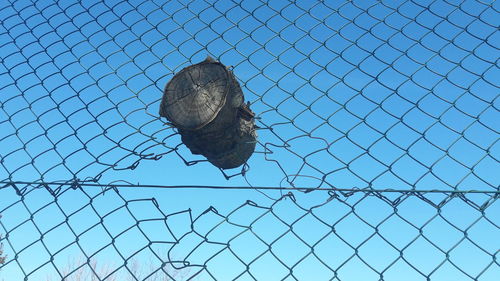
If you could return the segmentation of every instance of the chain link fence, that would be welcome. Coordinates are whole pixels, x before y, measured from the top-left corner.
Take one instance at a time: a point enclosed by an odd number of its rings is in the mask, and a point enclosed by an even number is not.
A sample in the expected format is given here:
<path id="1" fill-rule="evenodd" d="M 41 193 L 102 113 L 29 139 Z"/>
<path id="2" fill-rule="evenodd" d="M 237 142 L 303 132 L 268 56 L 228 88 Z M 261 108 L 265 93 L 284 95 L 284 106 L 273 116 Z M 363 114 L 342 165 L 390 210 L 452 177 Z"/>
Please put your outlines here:
<path id="1" fill-rule="evenodd" d="M 499 142 L 499 4 L 495 1 L 236 1 L 84 0 L 54 1 L 6 0 L 0 6 L 0 239 L 6 258 L 0 266 L 0 280 L 19 280 L 402 280 L 495 280 L 500 274 Z M 231 67 L 257 116 L 258 138 L 256 152 L 242 168 L 221 171 L 188 151 L 175 130 L 157 115 L 164 85 L 181 69 L 209 55 Z"/>

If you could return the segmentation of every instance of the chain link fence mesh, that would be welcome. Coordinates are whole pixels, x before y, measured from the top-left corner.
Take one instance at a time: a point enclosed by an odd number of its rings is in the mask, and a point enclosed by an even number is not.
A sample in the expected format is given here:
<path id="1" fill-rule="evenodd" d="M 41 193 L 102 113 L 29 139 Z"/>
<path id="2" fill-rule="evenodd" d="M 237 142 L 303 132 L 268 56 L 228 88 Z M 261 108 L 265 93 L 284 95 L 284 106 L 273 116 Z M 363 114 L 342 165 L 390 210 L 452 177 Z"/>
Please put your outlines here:
<path id="1" fill-rule="evenodd" d="M 0 6 L 0 233 L 6 260 L 0 267 L 0 280 L 21 280 L 402 280 L 477 280 L 494 280 L 500 275 L 499 156 L 499 4 L 495 1 L 293 1 L 94 1 L 5 1 Z M 220 171 L 184 147 L 177 132 L 157 115 L 164 85 L 184 67 L 202 60 L 209 55 L 231 66 L 255 112 L 259 137 L 256 151 L 243 168 Z"/>

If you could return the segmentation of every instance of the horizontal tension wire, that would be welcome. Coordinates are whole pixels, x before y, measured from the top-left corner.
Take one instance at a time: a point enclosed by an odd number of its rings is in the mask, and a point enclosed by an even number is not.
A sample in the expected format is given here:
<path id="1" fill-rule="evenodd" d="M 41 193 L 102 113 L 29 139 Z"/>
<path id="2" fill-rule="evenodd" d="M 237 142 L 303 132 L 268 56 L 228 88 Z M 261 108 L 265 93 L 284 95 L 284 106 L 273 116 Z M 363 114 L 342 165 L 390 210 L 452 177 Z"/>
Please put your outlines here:
<path id="1" fill-rule="evenodd" d="M 47 185 L 70 186 L 75 185 L 93 187 L 105 187 L 128 188 L 134 187 L 135 188 L 151 188 L 174 189 L 227 189 L 250 190 L 285 190 L 308 191 L 320 190 L 325 191 L 359 192 L 372 193 L 390 192 L 405 193 L 464 193 L 500 194 L 500 190 L 485 191 L 479 190 L 441 190 L 433 189 L 419 190 L 397 189 L 372 189 L 366 188 L 362 189 L 358 188 L 345 188 L 303 187 L 288 187 L 266 186 L 228 186 L 206 185 L 163 185 L 141 184 L 104 184 L 84 182 L 39 182 L 17 181 L 0 181 L 0 184 L 5 185 L 19 184 L 24 185 Z"/>

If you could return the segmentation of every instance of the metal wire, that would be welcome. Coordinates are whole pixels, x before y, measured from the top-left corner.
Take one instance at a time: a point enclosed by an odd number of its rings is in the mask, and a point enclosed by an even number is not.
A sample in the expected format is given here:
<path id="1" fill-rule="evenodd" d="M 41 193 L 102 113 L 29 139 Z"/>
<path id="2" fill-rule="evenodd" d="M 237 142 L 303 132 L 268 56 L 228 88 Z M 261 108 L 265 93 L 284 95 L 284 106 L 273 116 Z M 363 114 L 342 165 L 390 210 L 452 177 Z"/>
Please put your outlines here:
<path id="1" fill-rule="evenodd" d="M 239 189 L 260 190 L 290 190 L 295 191 L 299 190 L 308 192 L 313 191 L 340 191 L 355 192 L 376 193 L 380 190 L 351 188 L 328 188 L 294 187 L 262 186 L 248 186 L 198 185 L 163 185 L 135 184 L 131 183 L 119 184 L 114 183 L 105 185 L 97 183 L 81 182 L 77 181 L 69 182 L 14 182 L 7 181 L 3 182 L 0 182 L 3 186 L 3 188 L 9 187 L 13 187 L 20 196 L 27 191 L 26 185 L 36 188 L 46 188 L 49 186 L 58 186 L 59 191 L 63 187 L 70 186 L 74 189 L 84 187 L 92 187 L 127 188 L 147 188 L 170 189 L 230 189 L 235 190 Z M 475 193 L 490 194 L 499 194 L 500 191 L 460 190 L 404 190 L 386 189 L 382 192 L 395 192 L 399 193 L 403 192 L 410 193 L 438 193 L 451 194 L 456 193 L 471 194 Z M 23 188 L 19 188 L 18 186 L 23 186 Z"/>
<path id="2" fill-rule="evenodd" d="M 443 275 L 456 280 L 493 280 L 500 273 L 498 236 L 500 232 L 497 200 L 500 193 L 499 164 L 499 1 L 426 1 L 230 1 L 162 1 L 154 0 L 52 1 L 6 0 L 0 4 L 0 212 L 0 240 L 7 258 L 0 265 L 0 279 L 49 280 L 400 280 L 401 275 L 418 280 L 443 280 Z M 208 54 L 231 67 L 258 118 L 258 149 L 243 168 L 218 171 L 184 147 L 176 130 L 157 115 L 164 84 L 183 67 L 201 61 Z M 214 193 L 257 191 L 266 196 L 249 199 L 235 196 L 232 202 L 204 202 L 176 212 L 159 197 L 183 198 L 188 193 L 207 189 Z M 168 175 L 158 175 L 155 183 L 135 184 L 127 172 L 134 170 L 145 178 L 151 178 L 150 166 L 168 167 Z M 154 198 L 135 198 L 133 191 L 155 190 Z M 192 176 L 179 184 L 175 174 L 201 173 L 202 180 Z"/>

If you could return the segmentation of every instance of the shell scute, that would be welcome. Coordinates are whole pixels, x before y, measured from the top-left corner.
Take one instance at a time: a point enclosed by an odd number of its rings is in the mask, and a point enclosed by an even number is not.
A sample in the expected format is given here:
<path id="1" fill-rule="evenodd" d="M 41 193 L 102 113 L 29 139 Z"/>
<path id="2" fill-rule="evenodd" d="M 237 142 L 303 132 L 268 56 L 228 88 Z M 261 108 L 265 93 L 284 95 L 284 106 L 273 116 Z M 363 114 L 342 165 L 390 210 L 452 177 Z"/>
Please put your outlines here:
<path id="1" fill-rule="evenodd" d="M 164 116 L 178 127 L 189 130 L 194 130 L 203 127 L 214 119 L 225 103 L 229 88 L 229 74 L 225 67 L 219 63 L 212 63 L 204 61 L 204 62 L 184 68 L 182 71 L 175 75 L 171 81 L 166 86 L 165 91 L 160 110 L 160 115 Z"/>

